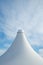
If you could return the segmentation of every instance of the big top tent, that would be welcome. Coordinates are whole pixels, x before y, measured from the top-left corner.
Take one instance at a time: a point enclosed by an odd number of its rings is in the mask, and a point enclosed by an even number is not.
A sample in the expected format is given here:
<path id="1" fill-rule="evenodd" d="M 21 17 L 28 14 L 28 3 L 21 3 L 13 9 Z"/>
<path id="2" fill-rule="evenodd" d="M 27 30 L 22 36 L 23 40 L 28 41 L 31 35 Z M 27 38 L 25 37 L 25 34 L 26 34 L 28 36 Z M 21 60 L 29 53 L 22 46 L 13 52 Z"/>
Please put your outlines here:
<path id="1" fill-rule="evenodd" d="M 0 57 L 0 65 L 43 65 L 43 60 L 33 49 L 30 45 L 25 36 L 25 34 L 23 30 L 19 30 L 17 33 L 16 37 L 13 43 L 9 49 Z"/>

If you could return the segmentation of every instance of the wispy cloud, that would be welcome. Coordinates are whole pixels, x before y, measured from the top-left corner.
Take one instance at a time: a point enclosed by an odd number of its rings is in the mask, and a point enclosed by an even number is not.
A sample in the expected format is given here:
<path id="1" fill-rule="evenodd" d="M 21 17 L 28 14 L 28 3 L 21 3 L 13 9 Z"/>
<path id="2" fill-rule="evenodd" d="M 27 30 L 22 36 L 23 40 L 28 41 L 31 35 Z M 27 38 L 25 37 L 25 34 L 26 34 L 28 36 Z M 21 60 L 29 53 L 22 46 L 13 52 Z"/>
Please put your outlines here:
<path id="1" fill-rule="evenodd" d="M 39 55 L 43 57 L 43 49 L 39 49 Z"/>
<path id="2" fill-rule="evenodd" d="M 0 49 L 0 56 L 4 54 L 6 50 L 7 49 Z"/>

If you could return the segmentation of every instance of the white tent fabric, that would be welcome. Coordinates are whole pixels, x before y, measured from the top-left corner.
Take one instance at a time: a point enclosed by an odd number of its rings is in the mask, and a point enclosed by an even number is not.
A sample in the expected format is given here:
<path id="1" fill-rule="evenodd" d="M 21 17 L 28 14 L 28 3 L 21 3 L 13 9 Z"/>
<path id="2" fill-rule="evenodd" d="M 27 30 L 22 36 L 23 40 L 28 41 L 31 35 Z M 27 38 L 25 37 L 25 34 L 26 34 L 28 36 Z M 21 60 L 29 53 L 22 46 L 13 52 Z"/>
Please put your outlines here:
<path id="1" fill-rule="evenodd" d="M 17 36 L 16 36 L 15 40 L 11 46 L 7 51 L 7 52 L 3 54 L 0 58 L 0 65 L 43 65 L 43 61 L 41 57 L 34 51 L 27 40 L 25 36 L 24 31 L 20 30 L 17 32 Z"/>

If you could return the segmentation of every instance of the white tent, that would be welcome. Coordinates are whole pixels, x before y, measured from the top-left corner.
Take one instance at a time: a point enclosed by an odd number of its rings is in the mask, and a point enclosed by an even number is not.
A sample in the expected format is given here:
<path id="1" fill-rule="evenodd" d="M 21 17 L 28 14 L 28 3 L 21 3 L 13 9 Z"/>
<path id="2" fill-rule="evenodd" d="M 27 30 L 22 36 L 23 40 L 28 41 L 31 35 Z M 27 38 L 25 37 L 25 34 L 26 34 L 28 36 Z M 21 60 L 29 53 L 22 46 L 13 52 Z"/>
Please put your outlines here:
<path id="1" fill-rule="evenodd" d="M 27 40 L 23 31 L 21 30 L 20 29 L 17 33 L 17 35 L 14 42 L 11 46 L 7 51 L 7 52 L 3 54 L 0 58 L 0 65 L 43 65 L 43 61 L 41 57 L 33 50 Z"/>

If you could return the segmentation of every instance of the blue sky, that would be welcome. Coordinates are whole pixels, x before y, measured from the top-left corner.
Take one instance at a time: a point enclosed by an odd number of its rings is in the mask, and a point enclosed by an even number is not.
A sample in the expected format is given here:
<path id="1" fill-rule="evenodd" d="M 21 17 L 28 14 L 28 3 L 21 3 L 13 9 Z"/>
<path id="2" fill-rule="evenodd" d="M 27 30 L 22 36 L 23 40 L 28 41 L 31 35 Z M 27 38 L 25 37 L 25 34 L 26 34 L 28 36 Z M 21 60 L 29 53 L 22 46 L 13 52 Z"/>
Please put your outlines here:
<path id="1" fill-rule="evenodd" d="M 40 54 L 42 57 L 43 55 L 43 0 L 0 0 L 0 55 L 6 51 L 12 43 L 14 41 L 17 31 L 19 28 L 24 29 L 25 33 L 27 38 L 34 50 Z"/>

